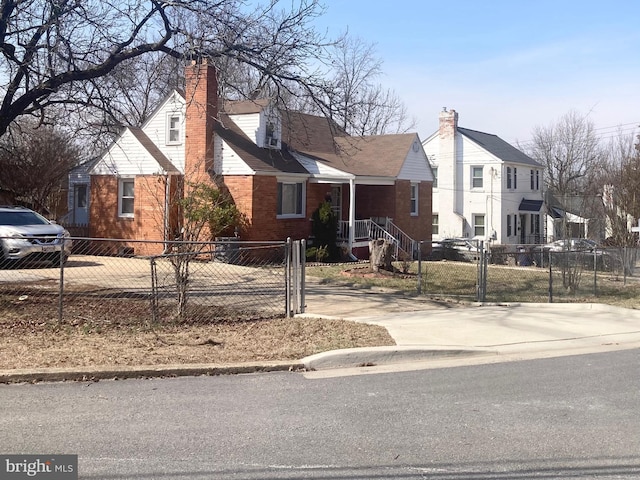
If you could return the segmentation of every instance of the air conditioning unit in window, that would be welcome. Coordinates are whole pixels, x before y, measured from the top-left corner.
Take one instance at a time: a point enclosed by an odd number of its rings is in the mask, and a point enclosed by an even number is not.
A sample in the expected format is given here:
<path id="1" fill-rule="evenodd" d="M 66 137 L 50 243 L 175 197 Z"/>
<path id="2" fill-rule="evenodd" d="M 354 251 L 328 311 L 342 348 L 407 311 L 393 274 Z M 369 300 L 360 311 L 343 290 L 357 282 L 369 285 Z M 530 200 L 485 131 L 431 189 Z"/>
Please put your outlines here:
<path id="1" fill-rule="evenodd" d="M 269 136 L 266 138 L 267 142 L 267 146 L 270 147 L 277 147 L 278 145 L 278 139 L 275 137 Z"/>

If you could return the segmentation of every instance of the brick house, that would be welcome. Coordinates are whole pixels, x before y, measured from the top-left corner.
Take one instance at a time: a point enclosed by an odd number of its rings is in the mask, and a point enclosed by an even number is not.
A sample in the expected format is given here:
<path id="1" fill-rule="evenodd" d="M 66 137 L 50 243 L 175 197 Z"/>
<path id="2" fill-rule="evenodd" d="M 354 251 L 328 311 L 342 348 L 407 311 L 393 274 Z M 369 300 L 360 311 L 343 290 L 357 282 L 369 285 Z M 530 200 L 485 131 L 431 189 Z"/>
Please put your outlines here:
<path id="1" fill-rule="evenodd" d="M 407 242 L 431 238 L 431 211 L 432 172 L 417 134 L 351 137 L 340 131 L 327 118 L 277 109 L 269 100 L 223 101 L 219 99 L 216 72 L 211 65 L 194 63 L 186 68 L 185 92 L 173 91 L 141 128 L 127 127 L 90 171 L 90 236 L 97 238 L 171 240 L 180 222 L 170 200 L 184 181 L 221 181 L 248 220 L 248 227 L 241 234 L 241 240 L 264 241 L 308 238 L 311 233 L 311 215 L 323 201 L 330 200 L 340 220 L 340 240 L 351 253 L 366 245 L 370 236 L 393 235 L 401 249 Z"/>

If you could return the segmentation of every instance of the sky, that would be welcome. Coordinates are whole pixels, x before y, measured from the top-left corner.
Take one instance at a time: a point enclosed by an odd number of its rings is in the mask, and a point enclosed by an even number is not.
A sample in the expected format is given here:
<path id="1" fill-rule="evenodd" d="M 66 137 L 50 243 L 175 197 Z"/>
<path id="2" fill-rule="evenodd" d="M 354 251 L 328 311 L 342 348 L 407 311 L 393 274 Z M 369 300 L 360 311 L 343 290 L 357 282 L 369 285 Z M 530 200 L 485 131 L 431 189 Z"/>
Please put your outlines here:
<path id="1" fill-rule="evenodd" d="M 587 116 L 595 126 L 597 134 L 604 141 L 619 133 L 632 134 L 640 124 L 640 0 L 593 1 L 589 0 L 457 0 L 453 1 L 411 0 L 322 0 L 327 12 L 317 21 L 318 27 L 334 36 L 347 30 L 350 35 L 375 44 L 377 54 L 383 62 L 383 75 L 377 81 L 391 89 L 403 100 L 411 116 L 417 120 L 417 131 L 423 140 L 437 130 L 439 113 L 445 107 L 459 112 L 459 126 L 497 135 L 508 142 L 524 146 L 531 141 L 534 128 L 552 125 L 571 110 Z"/>

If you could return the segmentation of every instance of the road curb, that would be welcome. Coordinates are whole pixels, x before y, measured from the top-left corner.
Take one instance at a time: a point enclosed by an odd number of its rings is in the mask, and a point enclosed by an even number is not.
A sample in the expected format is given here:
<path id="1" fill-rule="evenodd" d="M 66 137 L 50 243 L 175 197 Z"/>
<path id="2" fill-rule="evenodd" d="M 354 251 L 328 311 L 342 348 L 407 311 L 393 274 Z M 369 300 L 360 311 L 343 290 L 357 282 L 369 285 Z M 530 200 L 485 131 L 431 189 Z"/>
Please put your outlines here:
<path id="1" fill-rule="evenodd" d="M 384 365 L 429 360 L 440 358 L 457 358 L 482 355 L 494 355 L 498 353 L 489 349 L 466 347 L 445 347 L 395 346 L 383 346 L 381 347 L 367 347 L 336 350 L 319 353 L 302 359 L 305 370 L 316 370 L 338 368 L 348 368 L 366 366 Z"/>
<path id="2" fill-rule="evenodd" d="M 222 365 L 204 364 L 182 365 L 166 365 L 131 367 L 109 367 L 53 368 L 22 370 L 8 370 L 0 371 L 0 383 L 27 383 L 73 381 L 86 381 L 113 380 L 133 378 L 152 378 L 165 377 L 226 375 L 282 371 L 296 371 L 304 369 L 304 364 L 298 361 L 285 361 L 281 362 L 272 362 Z"/>

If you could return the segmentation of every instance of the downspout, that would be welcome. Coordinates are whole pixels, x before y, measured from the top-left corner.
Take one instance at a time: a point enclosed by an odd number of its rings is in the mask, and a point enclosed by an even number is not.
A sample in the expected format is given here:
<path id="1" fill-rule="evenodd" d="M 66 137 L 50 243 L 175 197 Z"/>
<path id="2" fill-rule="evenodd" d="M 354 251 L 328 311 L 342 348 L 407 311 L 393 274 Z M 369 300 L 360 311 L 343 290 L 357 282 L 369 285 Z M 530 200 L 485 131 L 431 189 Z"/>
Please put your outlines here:
<path id="1" fill-rule="evenodd" d="M 165 188 L 165 197 L 163 217 L 164 229 L 164 234 L 165 246 L 162 254 L 167 254 L 171 247 L 170 240 L 170 206 L 171 184 L 171 176 L 168 172 L 166 175 Z"/>

